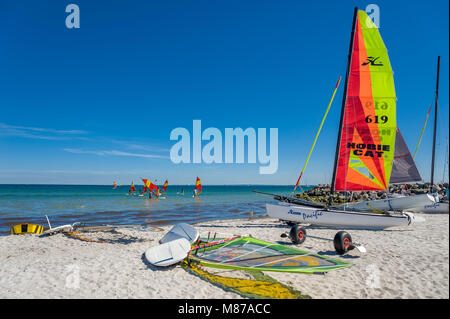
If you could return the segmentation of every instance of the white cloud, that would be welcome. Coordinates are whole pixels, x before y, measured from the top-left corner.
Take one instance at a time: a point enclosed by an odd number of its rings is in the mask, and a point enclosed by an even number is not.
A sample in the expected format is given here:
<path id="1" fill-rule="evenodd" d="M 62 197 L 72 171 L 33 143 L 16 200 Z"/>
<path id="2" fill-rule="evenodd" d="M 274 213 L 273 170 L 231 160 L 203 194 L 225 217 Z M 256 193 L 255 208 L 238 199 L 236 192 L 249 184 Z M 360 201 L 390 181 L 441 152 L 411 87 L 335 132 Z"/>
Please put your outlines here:
<path id="1" fill-rule="evenodd" d="M 50 128 L 46 128 L 32 127 L 21 126 L 9 125 L 4 123 L 0 123 L 0 135 L 7 136 L 17 136 L 27 138 L 49 140 L 60 140 L 70 138 L 72 138 L 77 135 L 84 135 L 88 133 L 87 131 L 79 130 L 58 130 Z"/>
<path id="2" fill-rule="evenodd" d="M 64 148 L 63 150 L 71 153 L 78 154 L 89 154 L 101 156 L 124 156 L 133 157 L 154 158 L 169 158 L 169 156 L 157 155 L 153 154 L 149 154 L 133 153 L 114 150 L 87 150 L 68 148 Z"/>

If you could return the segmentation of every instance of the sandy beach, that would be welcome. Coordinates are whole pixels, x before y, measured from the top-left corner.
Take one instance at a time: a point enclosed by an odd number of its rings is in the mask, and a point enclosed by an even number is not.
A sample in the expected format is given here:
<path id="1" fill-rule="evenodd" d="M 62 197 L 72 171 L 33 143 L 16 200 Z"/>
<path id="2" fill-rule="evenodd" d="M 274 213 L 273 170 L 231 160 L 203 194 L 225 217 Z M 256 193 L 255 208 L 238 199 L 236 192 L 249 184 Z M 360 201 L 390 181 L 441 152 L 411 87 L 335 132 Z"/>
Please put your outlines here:
<path id="1" fill-rule="evenodd" d="M 178 299 L 205 298 L 228 298 L 237 299 L 242 297 L 234 293 L 225 291 L 189 273 L 179 265 L 163 269 L 154 267 L 147 263 L 143 257 L 146 249 L 157 244 L 159 240 L 171 226 L 164 226 L 164 231 L 120 228 L 115 235 L 122 238 L 119 243 L 86 242 L 60 234 L 48 237 L 39 237 L 35 235 L 7 236 L 0 237 L 0 298 L 174 298 Z M 431 215 L 419 214 L 427 221 L 409 227 L 378 231 L 350 230 L 353 240 L 363 244 L 367 250 L 366 254 L 353 249 L 345 256 L 336 256 L 332 241 L 309 237 L 299 248 L 337 258 L 353 263 L 353 267 L 329 272 L 324 275 L 266 272 L 269 276 L 313 298 L 449 298 L 449 215 Z M 282 242 L 290 245 L 289 241 L 280 237 L 281 232 L 289 230 L 288 226 L 282 225 L 276 219 L 260 218 L 203 222 L 195 225 L 202 237 L 215 232 L 239 235 L 249 235 L 268 242 Z M 332 239 L 337 230 L 308 228 L 308 235 Z M 213 269 L 219 275 L 223 270 Z"/>

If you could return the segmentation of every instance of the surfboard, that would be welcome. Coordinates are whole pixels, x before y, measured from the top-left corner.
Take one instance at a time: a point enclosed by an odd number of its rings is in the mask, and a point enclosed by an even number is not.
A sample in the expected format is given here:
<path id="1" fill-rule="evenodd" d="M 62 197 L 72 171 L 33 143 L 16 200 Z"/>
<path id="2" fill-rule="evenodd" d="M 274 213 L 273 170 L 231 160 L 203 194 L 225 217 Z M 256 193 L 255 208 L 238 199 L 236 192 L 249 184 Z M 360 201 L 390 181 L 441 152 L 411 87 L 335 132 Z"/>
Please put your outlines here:
<path id="1" fill-rule="evenodd" d="M 185 238 L 179 238 L 169 242 L 159 245 L 148 248 L 145 252 L 145 257 L 148 262 L 153 265 L 161 267 L 165 267 L 176 264 L 186 258 L 191 248 L 189 241 Z"/>
<path id="2" fill-rule="evenodd" d="M 199 236 L 199 232 L 192 226 L 186 223 L 179 223 L 174 226 L 168 233 L 166 233 L 162 239 L 159 240 L 160 244 L 166 243 L 180 238 L 184 238 L 188 240 L 191 244 L 195 242 L 198 238 Z"/>

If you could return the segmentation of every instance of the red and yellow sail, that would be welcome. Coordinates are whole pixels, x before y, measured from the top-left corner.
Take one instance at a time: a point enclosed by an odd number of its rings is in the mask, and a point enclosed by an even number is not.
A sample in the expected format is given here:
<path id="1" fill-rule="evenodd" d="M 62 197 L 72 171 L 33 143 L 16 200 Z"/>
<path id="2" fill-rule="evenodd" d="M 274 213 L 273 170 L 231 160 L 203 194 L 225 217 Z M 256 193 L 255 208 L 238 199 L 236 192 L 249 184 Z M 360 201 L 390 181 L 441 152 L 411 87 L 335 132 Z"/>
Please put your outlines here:
<path id="1" fill-rule="evenodd" d="M 113 185 L 113 189 L 116 189 L 117 188 L 117 184 L 114 180 Z"/>
<path id="2" fill-rule="evenodd" d="M 358 11 L 355 27 L 346 95 L 344 116 L 341 134 L 338 164 L 335 179 L 335 191 L 356 191 L 383 190 L 387 189 L 390 177 L 394 155 L 396 131 L 396 97 L 392 70 L 386 48 L 376 26 L 364 11 Z"/>
<path id="3" fill-rule="evenodd" d="M 131 194 L 135 192 L 136 192 L 136 190 L 133 182 L 132 182 L 129 190 L 129 194 Z"/>
<path id="4" fill-rule="evenodd" d="M 159 196 L 159 189 L 156 185 L 152 183 L 147 179 L 142 179 L 146 188 L 147 189 L 151 192 L 156 196 Z"/>
<path id="5" fill-rule="evenodd" d="M 161 192 L 161 194 L 166 192 L 168 185 L 168 180 L 166 180 L 161 189 L 162 189 Z"/>
<path id="6" fill-rule="evenodd" d="M 195 195 L 193 196 L 197 196 L 201 193 L 202 189 L 201 182 L 199 178 L 197 177 L 195 186 L 194 191 Z"/>

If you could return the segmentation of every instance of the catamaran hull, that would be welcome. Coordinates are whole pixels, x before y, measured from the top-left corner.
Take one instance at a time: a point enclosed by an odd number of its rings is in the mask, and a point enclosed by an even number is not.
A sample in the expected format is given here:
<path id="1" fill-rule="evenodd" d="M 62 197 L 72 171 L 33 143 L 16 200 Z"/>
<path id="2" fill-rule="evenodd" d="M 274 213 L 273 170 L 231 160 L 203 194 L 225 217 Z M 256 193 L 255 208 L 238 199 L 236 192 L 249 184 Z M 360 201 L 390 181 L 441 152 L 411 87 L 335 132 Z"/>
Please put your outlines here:
<path id="1" fill-rule="evenodd" d="M 417 212 L 433 214 L 433 213 L 440 214 L 449 214 L 449 203 L 443 202 L 438 202 L 428 205 L 423 206 L 421 207 L 417 207 L 410 210 L 413 212 Z"/>
<path id="2" fill-rule="evenodd" d="M 383 229 L 398 226 L 407 226 L 416 221 L 424 221 L 409 213 L 401 213 L 390 215 L 353 212 L 334 210 L 327 210 L 299 205 L 281 204 L 266 204 L 267 213 L 270 217 L 277 218 L 282 220 L 300 223 L 338 228 L 369 229 Z"/>
<path id="3" fill-rule="evenodd" d="M 429 194 L 420 194 L 422 195 L 407 196 L 397 197 L 386 199 L 375 200 L 358 202 L 352 203 L 347 203 L 343 205 L 333 207 L 337 209 L 342 209 L 355 211 L 362 212 L 373 212 L 373 210 L 390 211 L 414 211 L 421 212 L 420 208 L 428 205 L 432 205 L 436 203 L 436 200 L 434 196 Z"/>

